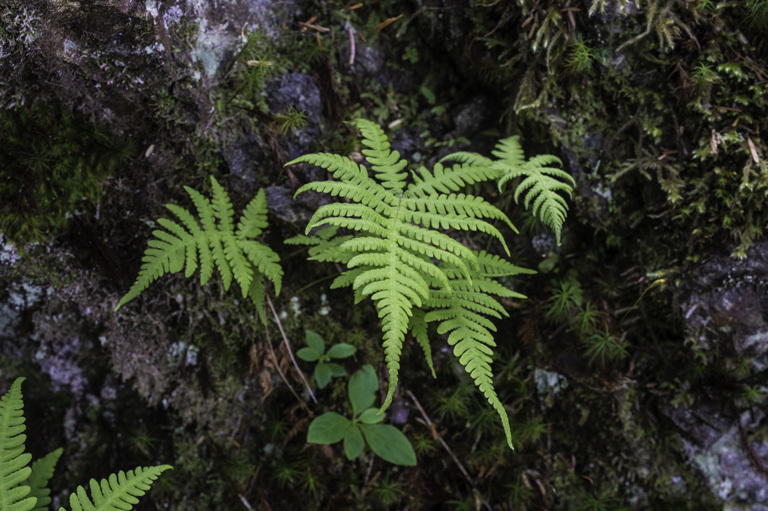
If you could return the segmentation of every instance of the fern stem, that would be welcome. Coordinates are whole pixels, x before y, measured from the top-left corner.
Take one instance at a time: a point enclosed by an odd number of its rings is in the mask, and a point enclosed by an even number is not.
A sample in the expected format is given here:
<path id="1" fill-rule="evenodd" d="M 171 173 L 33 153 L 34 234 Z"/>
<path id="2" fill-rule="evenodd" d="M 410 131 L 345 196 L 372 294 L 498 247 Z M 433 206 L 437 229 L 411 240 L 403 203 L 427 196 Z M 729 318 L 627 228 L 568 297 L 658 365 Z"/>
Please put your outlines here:
<path id="1" fill-rule="evenodd" d="M 312 391 L 308 382 L 302 371 L 298 365 L 293 353 L 290 343 L 285 333 L 281 322 L 269 295 L 267 295 L 267 301 L 275 319 L 293 364 L 306 386 L 310 396 L 316 405 L 318 401 Z"/>

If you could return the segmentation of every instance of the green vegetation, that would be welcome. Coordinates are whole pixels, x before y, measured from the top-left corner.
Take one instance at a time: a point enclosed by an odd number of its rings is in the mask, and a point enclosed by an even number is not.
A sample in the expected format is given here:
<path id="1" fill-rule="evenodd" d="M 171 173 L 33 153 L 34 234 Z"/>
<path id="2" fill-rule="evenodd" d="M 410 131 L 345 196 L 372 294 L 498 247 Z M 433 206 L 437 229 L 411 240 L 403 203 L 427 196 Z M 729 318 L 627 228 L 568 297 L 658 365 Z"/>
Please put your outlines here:
<path id="1" fill-rule="evenodd" d="M 331 362 L 331 359 L 340 359 L 352 356 L 357 351 L 355 347 L 345 343 L 339 343 L 332 345 L 328 351 L 325 350 L 325 343 L 321 336 L 311 330 L 306 330 L 305 335 L 307 347 L 301 349 L 297 352 L 297 356 L 302 359 L 309 362 L 316 362 L 314 373 L 316 385 L 321 389 L 325 388 L 333 377 L 342 377 L 346 376 L 346 372 L 343 367 L 338 364 Z"/>
<path id="2" fill-rule="evenodd" d="M 11 387 L 0 399 L 0 489 L 0 508 L 6 511 L 45 511 L 51 503 L 50 491 L 47 487 L 49 481 L 53 476 L 55 466 L 63 451 L 59 448 L 28 466 L 33 456 L 25 451 L 26 429 L 21 388 L 24 378 L 18 378 Z M 137 497 L 143 496 L 160 474 L 173 467 L 166 465 L 154 467 L 139 467 L 126 473 L 119 471 L 100 481 L 90 480 L 90 496 L 81 485 L 69 496 L 71 511 L 128 511 L 139 502 Z M 60 507 L 58 511 L 66 511 L 64 507 Z"/>
<path id="3" fill-rule="evenodd" d="M 353 374 L 348 383 L 348 394 L 354 418 L 350 420 L 334 412 L 327 412 L 313 420 L 308 427 L 307 442 L 319 444 L 333 444 L 343 440 L 344 451 L 348 460 L 353 460 L 361 454 L 366 443 L 376 455 L 393 464 L 411 466 L 416 465 L 416 456 L 407 438 L 393 426 L 377 424 L 384 420 L 385 416 L 372 407 L 379 387 L 378 379 L 372 366 L 367 365 Z"/>
<path id="4" fill-rule="evenodd" d="M 31 106 L 20 106 L 10 109 L 0 109 L 0 137 L 3 147 L 0 157 L 0 166 L 3 170 L 0 180 L 0 223 L 7 238 L 21 246 L 27 243 L 43 241 L 62 233 L 71 215 L 92 214 L 100 198 L 103 180 L 135 155 L 134 144 L 130 137 L 109 135 L 78 115 L 55 103 L 37 103 Z"/>

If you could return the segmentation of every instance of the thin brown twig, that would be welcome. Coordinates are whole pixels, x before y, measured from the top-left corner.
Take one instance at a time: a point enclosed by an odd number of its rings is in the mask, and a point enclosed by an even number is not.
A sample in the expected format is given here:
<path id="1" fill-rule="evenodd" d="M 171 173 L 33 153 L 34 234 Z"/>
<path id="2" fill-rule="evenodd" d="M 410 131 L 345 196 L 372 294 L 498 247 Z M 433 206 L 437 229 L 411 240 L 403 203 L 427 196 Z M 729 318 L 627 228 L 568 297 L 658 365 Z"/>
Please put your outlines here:
<path id="1" fill-rule="evenodd" d="M 266 327 L 267 345 L 271 355 L 274 359 L 275 367 L 282 379 L 292 393 L 300 403 L 306 406 L 306 404 L 303 399 L 299 396 L 297 392 L 295 391 L 280 367 L 280 365 L 275 353 L 272 347 L 272 342 L 269 333 L 269 329 Z"/>
<path id="2" fill-rule="evenodd" d="M 443 447 L 448 453 L 472 487 L 476 486 L 474 482 L 463 465 L 458 459 L 438 431 L 433 422 L 432 422 L 419 402 L 410 390 L 407 390 L 406 392 L 421 414 L 427 425 L 432 431 Z"/>
<path id="3" fill-rule="evenodd" d="M 267 301 L 275 319 L 293 364 L 306 386 L 312 400 L 317 404 L 317 399 L 312 391 L 308 382 L 298 365 L 295 358 L 289 341 L 284 331 L 282 324 L 270 298 L 267 295 Z"/>

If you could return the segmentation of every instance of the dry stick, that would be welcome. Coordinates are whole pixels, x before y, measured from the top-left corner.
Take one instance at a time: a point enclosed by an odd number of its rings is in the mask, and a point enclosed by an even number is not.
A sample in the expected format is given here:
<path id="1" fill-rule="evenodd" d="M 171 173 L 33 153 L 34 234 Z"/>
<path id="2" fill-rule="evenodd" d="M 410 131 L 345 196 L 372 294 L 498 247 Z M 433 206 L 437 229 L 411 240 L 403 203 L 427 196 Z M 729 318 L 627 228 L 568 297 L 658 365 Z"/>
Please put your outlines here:
<path id="1" fill-rule="evenodd" d="M 288 387 L 291 392 L 296 398 L 300 404 L 307 405 L 304 401 L 297 393 L 293 388 L 286 376 L 283 372 L 280 367 L 279 362 L 273 349 L 271 339 L 269 335 L 269 329 L 266 327 L 267 345 L 275 363 L 275 367 L 284 382 Z"/>
<path id="2" fill-rule="evenodd" d="M 305 384 L 312 400 L 317 404 L 317 400 L 312 391 L 307 380 L 298 365 L 296 361 L 288 339 L 285 333 L 278 315 L 269 296 L 267 294 L 267 301 L 274 316 L 287 349 L 294 366 L 298 372 L 302 380 Z"/>
<path id="3" fill-rule="evenodd" d="M 462 464 L 455 455 L 438 431 L 434 424 L 429 418 L 424 409 L 410 390 L 405 391 L 419 410 L 428 427 L 433 431 L 444 448 L 448 453 L 456 464 L 471 486 L 475 487 L 475 484 Z"/>

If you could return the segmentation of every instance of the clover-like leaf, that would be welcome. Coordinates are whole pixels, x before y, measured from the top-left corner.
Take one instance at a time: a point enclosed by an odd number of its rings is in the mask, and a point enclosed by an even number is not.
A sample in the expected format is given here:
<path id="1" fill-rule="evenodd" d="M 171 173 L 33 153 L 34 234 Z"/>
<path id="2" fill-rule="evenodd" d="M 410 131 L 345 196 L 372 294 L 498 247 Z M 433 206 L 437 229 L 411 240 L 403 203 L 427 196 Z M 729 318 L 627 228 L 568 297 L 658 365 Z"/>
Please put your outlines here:
<path id="1" fill-rule="evenodd" d="M 318 362 L 315 368 L 314 374 L 316 383 L 319 389 L 325 388 L 333 376 L 333 372 L 329 365 L 323 362 Z"/>
<path id="2" fill-rule="evenodd" d="M 367 424 L 375 424 L 380 422 L 384 420 L 386 414 L 379 414 L 377 409 L 374 407 L 366 409 L 359 415 L 358 419 L 360 423 Z"/>
<path id="3" fill-rule="evenodd" d="M 346 455 L 349 460 L 352 460 L 358 457 L 364 448 L 365 444 L 362 434 L 359 427 L 353 424 L 347 429 L 343 439 L 344 450 Z"/>
<path id="4" fill-rule="evenodd" d="M 344 358 L 348 357 L 352 355 L 356 352 L 356 348 L 349 344 L 343 343 L 339 343 L 332 346 L 327 352 L 327 356 L 331 358 Z"/>
<path id="5" fill-rule="evenodd" d="M 305 330 L 305 336 L 306 344 L 311 348 L 321 355 L 325 354 L 325 344 L 323 339 L 320 335 L 313 331 Z"/>
<path id="6" fill-rule="evenodd" d="M 360 428 L 366 441 L 374 453 L 383 459 L 391 463 L 399 465 L 412 466 L 416 466 L 416 455 L 410 443 L 405 435 L 396 428 L 390 425 L 374 424 L 362 424 Z"/>
<path id="7" fill-rule="evenodd" d="M 366 364 L 362 369 L 355 372 L 350 379 L 348 385 L 348 396 L 353 409 L 354 417 L 371 406 L 375 400 L 375 394 L 379 386 L 378 378 L 373 368 L 370 364 Z"/>
<path id="8" fill-rule="evenodd" d="M 297 356 L 303 360 L 310 362 L 318 361 L 322 355 L 314 349 L 309 347 L 304 347 L 297 351 Z"/>
<path id="9" fill-rule="evenodd" d="M 307 442 L 319 444 L 332 444 L 341 441 L 351 423 L 348 419 L 334 412 L 327 412 L 313 420 L 308 429 L 307 438 Z"/>

